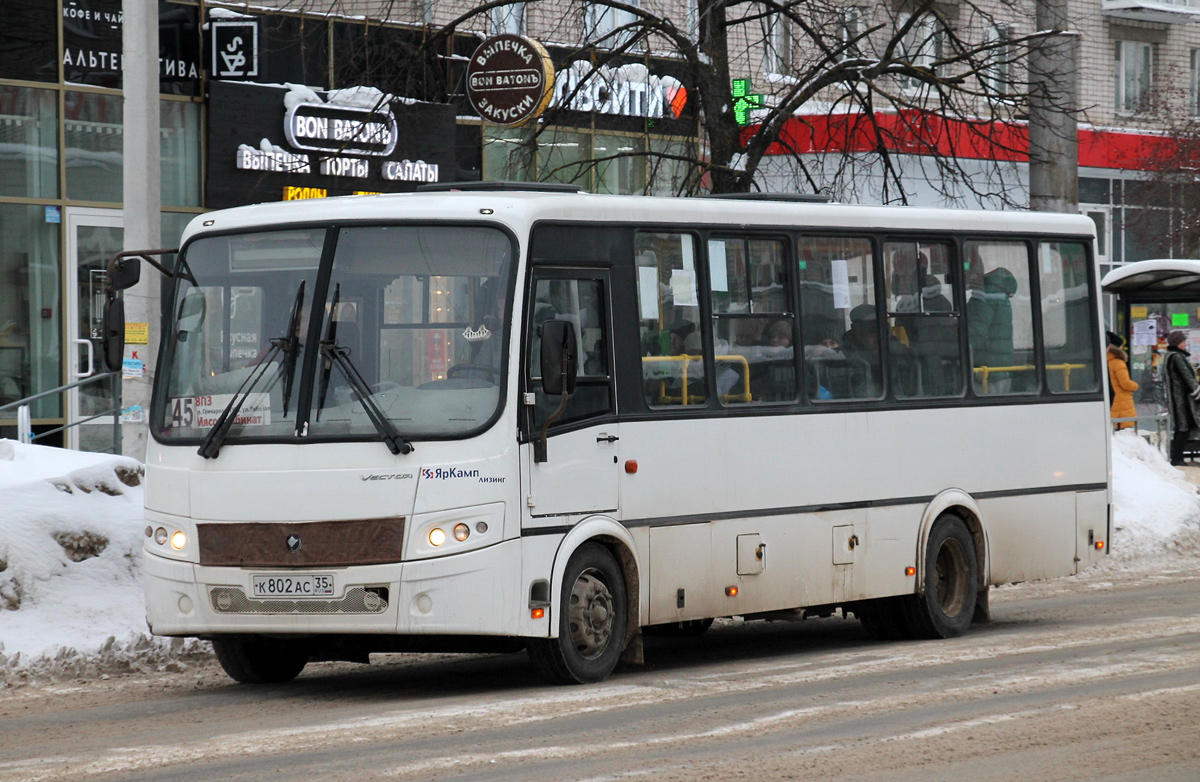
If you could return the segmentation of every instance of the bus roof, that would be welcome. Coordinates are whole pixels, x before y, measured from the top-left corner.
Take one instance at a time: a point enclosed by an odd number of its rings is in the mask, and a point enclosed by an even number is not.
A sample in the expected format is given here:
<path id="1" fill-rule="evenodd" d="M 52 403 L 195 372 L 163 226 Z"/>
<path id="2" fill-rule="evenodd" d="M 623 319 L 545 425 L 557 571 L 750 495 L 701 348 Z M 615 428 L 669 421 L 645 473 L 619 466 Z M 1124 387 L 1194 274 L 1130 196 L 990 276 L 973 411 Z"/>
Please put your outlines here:
<path id="1" fill-rule="evenodd" d="M 865 230 L 904 230 L 916 227 L 926 231 L 1035 233 L 1094 237 L 1095 226 L 1087 216 L 1041 212 L 938 209 L 898 206 L 869 206 L 710 198 L 689 198 L 476 190 L 467 192 L 406 193 L 278 202 L 233 208 L 199 215 L 185 230 L 184 241 L 201 232 L 243 230 L 270 225 L 307 224 L 341 221 L 436 220 L 490 220 L 505 223 L 520 235 L 535 222 L 544 220 L 622 223 L 640 225 L 687 225 L 837 228 L 855 228 Z"/>

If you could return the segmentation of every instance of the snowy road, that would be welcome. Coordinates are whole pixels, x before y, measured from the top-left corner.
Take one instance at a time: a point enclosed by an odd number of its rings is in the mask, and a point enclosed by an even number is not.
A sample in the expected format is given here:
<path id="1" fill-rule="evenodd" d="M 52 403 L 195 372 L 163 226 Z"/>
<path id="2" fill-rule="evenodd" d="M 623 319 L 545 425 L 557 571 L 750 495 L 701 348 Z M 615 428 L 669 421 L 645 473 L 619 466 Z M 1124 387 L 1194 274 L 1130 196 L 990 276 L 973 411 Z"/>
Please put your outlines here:
<path id="1" fill-rule="evenodd" d="M 313 665 L 292 685 L 253 688 L 233 685 L 214 667 L 73 685 L 23 688 L 0 694 L 0 780 L 121 779 L 221 780 L 482 779 L 560 780 L 650 778 L 657 780 L 802 779 L 925 780 L 929 779 L 1200 780 L 1200 559 L 1179 556 L 1135 571 L 1113 568 L 1076 577 L 994 590 L 993 621 L 954 641 L 894 643 L 868 642 L 855 621 L 819 620 L 796 624 L 722 623 L 698 641 L 647 640 L 645 668 L 623 670 L 601 686 L 553 689 L 540 684 L 522 656 L 386 658 L 373 666 Z"/>

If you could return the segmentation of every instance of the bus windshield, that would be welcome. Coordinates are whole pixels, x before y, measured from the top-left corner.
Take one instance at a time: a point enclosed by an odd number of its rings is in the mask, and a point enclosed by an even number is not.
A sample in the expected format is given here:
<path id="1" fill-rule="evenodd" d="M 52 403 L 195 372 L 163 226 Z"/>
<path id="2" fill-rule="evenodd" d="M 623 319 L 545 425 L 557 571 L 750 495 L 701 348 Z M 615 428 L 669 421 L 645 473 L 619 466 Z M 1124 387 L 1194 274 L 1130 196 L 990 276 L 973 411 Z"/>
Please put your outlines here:
<path id="1" fill-rule="evenodd" d="M 278 230 L 200 238 L 190 243 L 182 255 L 154 413 L 156 434 L 165 442 L 203 439 L 241 389 L 245 394 L 226 441 L 291 438 L 303 431 L 308 438 L 379 439 L 390 431 L 406 439 L 462 436 L 483 428 L 500 407 L 512 245 L 505 233 L 489 227 L 388 225 Z"/>

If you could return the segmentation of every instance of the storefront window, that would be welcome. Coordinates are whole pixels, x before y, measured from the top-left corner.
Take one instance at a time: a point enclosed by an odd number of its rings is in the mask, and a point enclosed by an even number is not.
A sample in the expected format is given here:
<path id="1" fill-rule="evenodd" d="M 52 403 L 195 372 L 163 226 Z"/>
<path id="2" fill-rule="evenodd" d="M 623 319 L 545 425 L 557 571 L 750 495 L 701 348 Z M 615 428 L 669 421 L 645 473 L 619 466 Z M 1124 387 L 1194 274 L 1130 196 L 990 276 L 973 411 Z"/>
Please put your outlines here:
<path id="1" fill-rule="evenodd" d="M 58 197 L 57 176 L 57 105 L 55 92 L 47 90 L 0 86 L 0 150 L 8 150 L 0 156 L 0 196 L 11 197 L 54 198 Z"/>
<path id="2" fill-rule="evenodd" d="M 539 134 L 538 141 L 539 180 L 552 182 L 575 183 L 588 190 L 590 168 L 589 140 L 586 134 L 571 131 L 548 129 Z"/>
<path id="3" fill-rule="evenodd" d="M 56 3 L 43 0 L 5 0 L 3 5 L 4 13 L 5 34 L 0 36 L 0 78 L 54 82 L 58 79 L 57 45 L 57 25 L 58 9 Z"/>
<path id="4" fill-rule="evenodd" d="M 172 206 L 200 206 L 200 104 L 178 101 L 160 101 L 161 145 L 161 180 L 162 204 Z"/>
<path id="5" fill-rule="evenodd" d="M 694 142 L 680 139 L 650 138 L 650 155 L 647 160 L 649 171 L 649 194 L 659 196 L 678 196 L 689 192 L 692 166 L 677 157 L 691 158 L 695 156 Z"/>
<path id="6" fill-rule="evenodd" d="M 65 156 L 67 187 L 67 197 L 76 200 L 121 202 L 123 195 L 123 136 L 121 96 L 67 91 L 65 98 Z"/>
<path id="7" fill-rule="evenodd" d="M 5 292 L 0 298 L 0 405 L 61 385 L 59 224 L 47 222 L 47 207 L 39 205 L 0 204 L 0 288 Z M 61 415 L 58 396 L 32 402 L 32 418 L 55 418 Z M 2 417 L 13 417 L 11 413 L 3 413 Z"/>
<path id="8" fill-rule="evenodd" d="M 646 160 L 643 154 L 644 146 L 641 137 L 604 134 L 596 134 L 593 138 L 593 160 L 597 161 L 595 168 L 593 192 L 616 194 L 643 194 L 645 190 L 646 178 L 645 174 Z"/>
<path id="9" fill-rule="evenodd" d="M 485 126 L 483 143 L 484 179 L 493 180 L 529 181 L 535 179 L 536 147 L 532 146 L 531 130 L 489 126 Z"/>

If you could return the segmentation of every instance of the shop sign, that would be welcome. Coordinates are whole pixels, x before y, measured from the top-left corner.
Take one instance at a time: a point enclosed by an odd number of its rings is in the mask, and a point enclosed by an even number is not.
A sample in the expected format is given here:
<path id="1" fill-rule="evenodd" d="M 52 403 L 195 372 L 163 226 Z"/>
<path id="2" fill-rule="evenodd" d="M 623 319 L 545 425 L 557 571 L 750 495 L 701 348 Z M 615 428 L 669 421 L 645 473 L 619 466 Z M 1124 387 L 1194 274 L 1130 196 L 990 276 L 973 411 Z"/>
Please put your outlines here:
<path id="1" fill-rule="evenodd" d="M 580 60 L 559 71 L 555 78 L 554 98 L 551 105 L 557 108 L 576 111 L 640 117 L 678 119 L 687 105 L 688 93 L 682 82 L 669 75 L 653 75 L 645 65 L 637 63 L 614 66 L 594 66 L 586 60 Z"/>
<path id="2" fill-rule="evenodd" d="M 538 117 L 548 105 L 553 92 L 554 72 L 550 56 L 540 43 L 519 35 L 501 34 L 487 39 L 476 49 L 468 64 L 466 76 L 468 100 L 482 119 L 502 125 L 516 125 Z"/>
<path id="3" fill-rule="evenodd" d="M 455 111 L 450 105 L 400 101 L 368 87 L 325 91 L 290 85 L 288 90 L 272 86 L 214 80 L 210 82 L 208 137 L 209 161 L 205 200 L 216 208 L 270 200 L 285 200 L 366 193 L 411 191 L 418 184 L 439 182 L 454 171 Z"/>
<path id="4" fill-rule="evenodd" d="M 114 88 L 122 87 L 123 15 L 122 0 L 62 0 L 63 64 L 65 81 Z M 159 2 L 160 49 L 159 54 L 160 89 L 165 92 L 180 92 L 173 85 L 198 82 L 200 77 L 199 59 L 194 37 L 197 10 L 191 7 Z"/>
<path id="5" fill-rule="evenodd" d="M 213 78 L 222 79 L 238 79 L 258 76 L 258 21 L 254 19 L 233 19 L 231 20 L 210 21 L 212 52 Z"/>
<path id="6" fill-rule="evenodd" d="M 303 103 L 294 104 L 286 113 L 284 123 L 284 134 L 290 145 L 297 149 L 321 152 L 387 157 L 394 151 L 396 145 L 397 127 L 395 117 L 386 103 L 381 109 L 367 109 L 350 106 L 340 106 L 333 103 Z"/>

